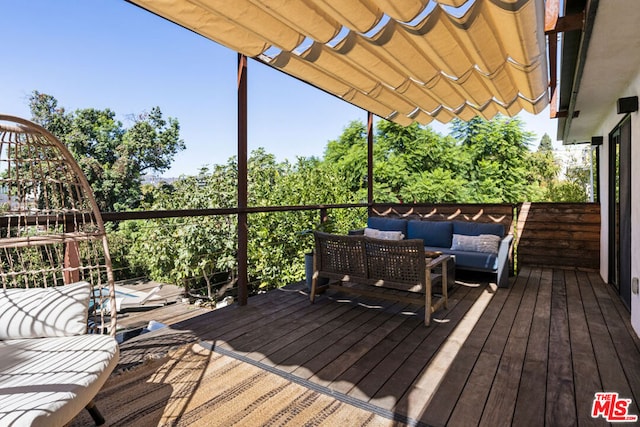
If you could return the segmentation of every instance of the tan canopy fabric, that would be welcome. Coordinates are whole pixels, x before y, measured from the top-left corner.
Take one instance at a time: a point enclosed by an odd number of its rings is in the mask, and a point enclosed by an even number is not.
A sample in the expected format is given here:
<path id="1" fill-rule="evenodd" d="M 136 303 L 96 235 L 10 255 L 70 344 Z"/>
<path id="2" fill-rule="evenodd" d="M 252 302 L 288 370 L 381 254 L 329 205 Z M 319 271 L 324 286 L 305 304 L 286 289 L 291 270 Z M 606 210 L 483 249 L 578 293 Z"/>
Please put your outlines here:
<path id="1" fill-rule="evenodd" d="M 425 124 L 435 119 L 445 123 L 456 117 L 468 120 L 477 114 L 488 119 L 499 113 L 511 116 L 523 110 L 536 114 L 548 105 L 548 78 L 543 21 L 545 0 L 196 0 L 130 0 L 138 5 L 245 55 L 255 58 L 377 115 L 404 125 L 416 121 Z"/>

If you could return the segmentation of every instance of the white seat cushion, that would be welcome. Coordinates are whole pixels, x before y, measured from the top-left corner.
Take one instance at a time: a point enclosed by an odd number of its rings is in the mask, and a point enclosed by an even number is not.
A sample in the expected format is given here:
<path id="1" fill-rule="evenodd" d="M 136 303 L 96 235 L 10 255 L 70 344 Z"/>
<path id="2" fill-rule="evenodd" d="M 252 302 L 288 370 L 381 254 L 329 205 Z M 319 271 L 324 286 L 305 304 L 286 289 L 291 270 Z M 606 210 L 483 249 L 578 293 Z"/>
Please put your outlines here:
<path id="1" fill-rule="evenodd" d="M 28 339 L 0 341 L 0 426 L 62 426 L 72 420 L 93 399 L 117 364 L 119 353 L 118 345 L 113 337 L 102 335 L 80 335 L 76 336 Z"/>
<path id="2" fill-rule="evenodd" d="M 91 292 L 91 285 L 86 282 L 77 282 L 65 286 L 42 288 L 20 289 L 0 289 L 0 339 L 11 339 L 34 338 L 78 335 L 86 333 L 89 301 Z"/>

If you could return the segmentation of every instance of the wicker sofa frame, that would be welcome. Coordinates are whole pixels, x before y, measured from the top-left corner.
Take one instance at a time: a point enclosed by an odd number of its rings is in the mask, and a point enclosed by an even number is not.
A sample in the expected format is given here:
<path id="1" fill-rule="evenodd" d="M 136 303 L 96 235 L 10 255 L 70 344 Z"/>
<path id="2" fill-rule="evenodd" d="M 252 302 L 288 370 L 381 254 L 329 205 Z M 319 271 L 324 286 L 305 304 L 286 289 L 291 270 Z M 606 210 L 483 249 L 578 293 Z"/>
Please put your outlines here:
<path id="1" fill-rule="evenodd" d="M 326 288 L 336 288 L 342 291 L 381 298 L 425 304 L 425 325 L 429 326 L 432 313 L 440 307 L 447 304 L 447 287 L 443 285 L 443 296 L 433 304 L 430 274 L 422 240 L 418 239 L 400 240 L 396 241 L 375 239 L 361 235 L 340 235 L 318 232 L 314 232 L 315 243 L 314 260 L 314 271 L 311 288 L 310 299 L 313 304 L 317 294 Z M 424 299 L 380 292 L 377 288 L 389 288 L 409 292 L 424 294 Z M 342 287 L 343 282 L 350 282 L 371 286 L 361 287 Z M 324 286 L 318 286 L 319 277 L 327 277 L 331 282 Z"/>

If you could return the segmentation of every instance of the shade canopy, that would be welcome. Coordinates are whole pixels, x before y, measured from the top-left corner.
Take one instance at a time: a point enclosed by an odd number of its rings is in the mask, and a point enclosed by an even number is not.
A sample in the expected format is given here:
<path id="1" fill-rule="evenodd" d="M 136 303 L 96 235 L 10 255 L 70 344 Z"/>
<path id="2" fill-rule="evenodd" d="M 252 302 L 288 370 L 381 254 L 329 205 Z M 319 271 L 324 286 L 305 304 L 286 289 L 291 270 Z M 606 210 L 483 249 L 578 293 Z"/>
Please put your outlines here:
<path id="1" fill-rule="evenodd" d="M 477 115 L 490 119 L 498 113 L 512 116 L 523 110 L 536 114 L 548 105 L 548 77 L 544 30 L 544 0 L 198 0 L 130 0 L 131 2 L 238 52 L 259 60 L 381 117 L 406 126 L 414 121 L 425 125 L 435 119 L 445 124 L 455 117 L 467 120 Z"/>

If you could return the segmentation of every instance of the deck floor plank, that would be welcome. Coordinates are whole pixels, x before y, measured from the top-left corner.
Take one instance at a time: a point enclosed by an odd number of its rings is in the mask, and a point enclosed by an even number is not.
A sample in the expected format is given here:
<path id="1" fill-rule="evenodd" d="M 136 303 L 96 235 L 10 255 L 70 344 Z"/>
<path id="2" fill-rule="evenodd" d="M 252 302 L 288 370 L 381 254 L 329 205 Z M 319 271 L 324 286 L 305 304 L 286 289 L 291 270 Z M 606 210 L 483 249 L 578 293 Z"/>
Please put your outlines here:
<path id="1" fill-rule="evenodd" d="M 626 328 L 628 336 L 630 336 L 638 351 L 640 351 L 640 338 L 635 333 L 631 324 L 630 317 L 630 313 L 626 306 L 621 301 L 616 289 L 613 286 L 605 285 L 599 275 L 595 272 L 586 272 L 588 279 L 595 292 L 598 297 L 604 297 L 608 294 L 608 298 L 614 303 L 612 305 L 617 313 L 620 323 Z M 614 316 L 614 312 L 609 313 Z"/>
<path id="2" fill-rule="evenodd" d="M 416 339 L 410 340 L 411 345 L 405 347 L 397 347 L 373 369 L 374 375 L 370 375 L 362 382 L 358 384 L 359 391 L 365 393 L 369 402 L 388 410 L 394 409 L 404 415 L 408 412 L 397 406 L 402 404 L 400 400 L 406 390 L 406 381 L 417 378 L 432 357 L 427 347 L 434 347 L 428 343 L 441 342 L 441 337 L 446 335 L 445 330 L 450 330 L 451 323 L 456 323 L 471 304 L 471 299 L 463 299 L 438 315 L 441 323 L 433 322 L 431 327 L 425 327 L 419 319 L 422 326 L 414 331 Z M 477 294 L 480 290 L 472 289 Z M 396 383 L 399 379 L 401 384 Z"/>
<path id="3" fill-rule="evenodd" d="M 579 425 L 601 425 L 601 420 L 593 419 L 590 415 L 594 396 L 593 391 L 602 389 L 602 384 L 598 372 L 597 364 L 587 322 L 587 313 L 582 302 L 583 298 L 579 289 L 578 280 L 574 271 L 565 271 L 565 280 L 567 292 L 567 301 L 570 339 L 571 343 L 571 355 L 573 363 L 575 390 L 576 411 Z"/>
<path id="4" fill-rule="evenodd" d="M 396 312 L 390 312 L 391 316 L 384 316 L 380 315 L 372 322 L 359 330 L 357 336 L 349 336 L 349 340 L 341 340 L 325 350 L 326 355 L 322 355 L 324 360 L 328 356 L 329 360 L 323 362 L 324 366 L 320 367 L 318 361 L 314 362 L 318 365 L 317 371 L 312 370 L 310 379 L 314 382 L 324 386 L 328 386 L 334 381 L 351 368 L 354 364 L 368 353 L 372 351 L 391 334 L 395 333 L 396 329 L 405 323 L 406 317 L 398 314 L 402 310 L 408 306 L 405 304 L 398 304 Z M 312 365 L 306 368 L 312 368 Z"/>
<path id="5" fill-rule="evenodd" d="M 444 344 L 458 326 L 463 318 L 484 291 L 485 287 L 479 287 L 470 289 L 468 297 L 460 302 L 447 316 L 447 322 L 439 324 L 437 329 L 433 333 L 428 341 L 424 341 L 407 361 L 385 385 L 381 391 L 392 392 L 401 397 L 394 407 L 395 411 L 406 415 L 413 419 L 419 418 L 431 399 L 430 390 L 436 385 L 433 381 L 438 379 L 436 374 L 434 379 L 425 370 L 434 359 L 437 353 L 444 350 Z M 395 381 L 397 376 L 408 378 L 415 376 L 414 382 L 407 388 Z M 444 343 L 437 348 L 432 344 L 431 340 Z"/>
<path id="6" fill-rule="evenodd" d="M 633 400 L 632 413 L 636 413 L 640 392 L 640 341 L 631 327 L 629 314 L 612 287 L 603 283 L 598 274 L 571 270 L 523 267 L 509 289 L 497 289 L 473 326 L 462 325 L 479 300 L 486 297 L 486 280 L 477 288 L 458 285 L 450 295 L 449 309 L 439 309 L 430 328 L 423 325 L 424 308 L 377 298 L 348 295 L 332 291 L 320 296 L 311 304 L 301 286 L 282 289 L 251 297 L 247 306 L 230 306 L 177 322 L 164 330 L 154 331 L 126 342 L 121 347 L 121 361 L 128 368 L 134 358 L 156 353 L 154 346 L 170 346 L 198 340 L 220 353 L 237 357 L 237 363 L 249 363 L 335 396 L 343 396 L 343 402 L 359 401 L 361 405 L 378 414 L 393 414 L 395 420 L 434 426 L 503 425 L 591 425 L 592 421 L 590 411 L 595 391 L 612 391 Z M 468 333 L 455 353 L 447 347 L 455 338 L 458 325 Z M 451 362 L 434 377 L 428 375 L 443 359 Z"/>
<path id="7" fill-rule="evenodd" d="M 543 426 L 545 421 L 546 389 L 546 375 L 541 374 L 547 370 L 552 281 L 552 270 L 545 269 L 540 272 L 537 298 L 526 353 L 524 357 L 524 363 L 517 392 L 517 398 L 513 418 L 513 425 L 532 425 Z"/>
<path id="8" fill-rule="evenodd" d="M 294 329 L 314 320 L 318 320 L 327 313 L 326 309 L 330 312 L 335 311 L 338 307 L 320 303 L 309 306 L 311 302 L 302 300 L 291 304 L 287 308 L 278 311 L 276 316 L 266 316 L 258 321 L 271 325 L 270 328 L 260 328 L 253 324 L 244 325 L 240 328 L 236 329 L 236 334 L 232 335 L 221 336 L 217 339 L 226 341 L 223 345 L 227 348 L 232 348 L 236 349 L 246 348 L 252 351 L 267 343 L 276 341 Z"/>
<path id="9" fill-rule="evenodd" d="M 391 305 L 380 311 L 371 310 L 371 316 L 359 316 L 357 323 L 353 321 L 353 329 L 346 329 L 335 335 L 335 339 L 331 346 L 316 346 L 318 351 L 309 359 L 292 371 L 293 374 L 302 378 L 310 378 L 317 374 L 329 372 L 325 380 L 330 381 L 334 379 L 334 372 L 349 368 L 345 364 L 353 364 L 352 358 L 342 356 L 357 344 L 361 342 L 377 328 L 381 328 L 385 322 L 392 328 L 396 325 L 400 317 L 399 313 L 409 305 L 405 303 L 400 302 Z M 373 341 L 364 341 L 371 345 Z M 356 350 L 356 355 L 361 353 Z M 370 347 L 366 347 L 365 352 Z M 328 366 L 328 370 L 324 369 Z"/>
<path id="10" fill-rule="evenodd" d="M 318 301 L 314 305 L 320 309 L 309 308 L 308 316 L 306 316 L 297 323 L 293 323 L 289 326 L 294 328 L 292 329 L 287 328 L 282 331 L 286 333 L 275 336 L 269 334 L 276 328 L 270 328 L 267 333 L 263 328 L 258 329 L 264 333 L 263 338 L 252 342 L 252 352 L 248 354 L 248 358 L 268 364 L 272 354 L 286 352 L 288 347 L 291 351 L 298 351 L 290 347 L 301 340 L 324 324 L 334 321 L 351 310 L 347 305 L 332 304 L 329 300 L 326 305 Z"/>
<path id="11" fill-rule="evenodd" d="M 549 358 L 547 374 L 547 386 L 545 420 L 546 425 L 556 425 L 560 419 L 564 425 L 577 425 L 575 402 L 575 393 L 574 376 L 572 364 L 568 319 L 566 290 L 563 270 L 554 269 L 552 283 L 552 300 L 550 318 L 549 353 Z"/>
<path id="12" fill-rule="evenodd" d="M 585 283 L 581 283 L 580 288 L 585 311 L 588 312 L 587 319 L 588 325 L 600 376 L 602 383 L 603 391 L 614 391 L 620 393 L 621 397 L 627 396 L 631 396 L 631 390 L 616 350 L 616 346 L 613 341 L 608 327 L 605 322 L 603 312 L 594 292 L 594 288 Z"/>
<path id="13" fill-rule="evenodd" d="M 638 351 L 634 341 L 625 339 L 629 335 L 610 294 L 604 288 L 604 284 L 600 283 L 590 286 L 590 279 L 582 274 L 582 286 L 587 294 L 593 293 L 593 301 L 599 308 L 606 334 L 604 330 L 594 336 L 595 339 L 604 338 L 603 345 L 609 345 L 608 349 L 598 349 L 596 355 L 600 360 L 615 358 L 615 360 L 600 370 L 601 374 L 606 376 L 606 381 L 603 377 L 603 391 L 619 392 L 621 398 L 632 398 L 632 404 L 629 411 L 636 415 L 640 415 L 639 403 L 640 395 L 640 364 L 637 357 Z M 615 303 L 622 305 L 621 300 L 615 295 Z M 600 343 L 594 342 L 594 347 Z"/>
<path id="14" fill-rule="evenodd" d="M 465 387 L 456 404 L 449 420 L 449 425 L 460 426 L 478 425 L 497 370 L 504 350 L 509 333 L 520 304 L 529 275 L 529 271 L 522 271 L 510 290 L 505 303 L 478 358 Z"/>
<path id="15" fill-rule="evenodd" d="M 493 426 L 501 424 L 511 424 L 516 402 L 514 395 L 519 388 L 527 347 L 538 292 L 541 273 L 539 269 L 534 269 L 530 274 L 525 287 L 520 305 L 513 322 L 497 372 L 490 391 L 480 423 L 483 426 Z"/>
<path id="16" fill-rule="evenodd" d="M 491 302 L 486 309 L 454 361 L 443 383 L 419 419 L 429 425 L 438 426 L 446 425 L 456 404 L 466 385 L 468 379 L 492 329 L 506 301 L 508 292 L 496 292 Z"/>
<path id="17" fill-rule="evenodd" d="M 358 310 L 354 310 L 352 306 L 345 304 L 347 311 L 335 318 L 313 329 L 306 335 L 277 351 L 269 356 L 269 360 L 264 362 L 269 363 L 273 363 L 273 366 L 280 365 L 279 368 L 286 372 L 290 372 L 311 359 L 325 348 L 328 342 L 332 343 L 344 336 L 362 324 L 370 320 L 375 314 L 372 310 L 362 311 Z"/>

